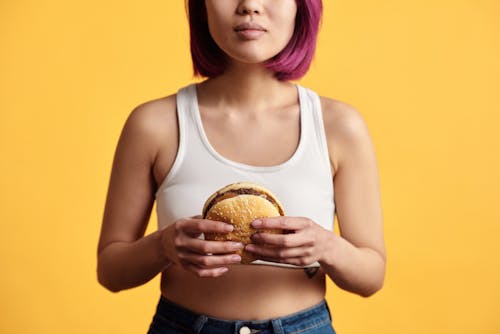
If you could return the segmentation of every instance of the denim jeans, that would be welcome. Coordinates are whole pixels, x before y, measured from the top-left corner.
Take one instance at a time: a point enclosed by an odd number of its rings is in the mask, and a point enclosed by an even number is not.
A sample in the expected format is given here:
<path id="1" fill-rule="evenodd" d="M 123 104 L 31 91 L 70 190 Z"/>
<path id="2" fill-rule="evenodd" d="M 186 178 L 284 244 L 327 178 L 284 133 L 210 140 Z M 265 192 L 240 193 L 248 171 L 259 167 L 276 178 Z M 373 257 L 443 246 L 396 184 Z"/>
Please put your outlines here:
<path id="1" fill-rule="evenodd" d="M 232 321 L 215 318 L 193 312 L 169 301 L 162 296 L 158 304 L 156 312 L 148 332 L 148 334 L 176 334 L 180 333 L 201 334 L 207 333 L 214 334 L 251 334 L 255 333 L 264 334 L 296 334 L 300 333 L 307 334 L 336 334 L 331 324 L 331 315 L 327 304 L 325 300 L 315 306 L 287 316 L 267 320 L 251 321 L 240 320 Z"/>

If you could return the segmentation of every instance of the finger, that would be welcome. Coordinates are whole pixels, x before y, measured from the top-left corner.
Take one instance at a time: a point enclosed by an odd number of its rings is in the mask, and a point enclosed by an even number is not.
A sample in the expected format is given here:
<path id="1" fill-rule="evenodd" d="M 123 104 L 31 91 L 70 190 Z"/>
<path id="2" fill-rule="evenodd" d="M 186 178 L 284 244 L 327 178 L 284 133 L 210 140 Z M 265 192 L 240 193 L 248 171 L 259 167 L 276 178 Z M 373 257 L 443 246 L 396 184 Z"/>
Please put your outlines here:
<path id="1" fill-rule="evenodd" d="M 210 268 L 204 268 L 197 266 L 193 264 L 184 264 L 183 267 L 187 270 L 193 273 L 197 276 L 203 278 L 211 278 L 218 277 L 222 275 L 228 271 L 228 267 Z"/>
<path id="2" fill-rule="evenodd" d="M 244 246 L 241 242 L 223 241 L 212 241 L 186 237 L 184 238 L 180 238 L 177 244 L 177 248 L 188 250 L 192 252 L 204 255 L 208 253 L 215 254 L 222 254 L 233 253 L 243 248 Z"/>
<path id="3" fill-rule="evenodd" d="M 234 229 L 233 225 L 221 222 L 204 219 L 188 219 L 180 221 L 178 225 L 177 223 L 177 228 L 183 232 L 187 234 L 197 234 L 209 232 L 214 233 L 226 233 L 230 232 Z"/>
<path id="4" fill-rule="evenodd" d="M 201 268 L 207 269 L 211 269 L 225 266 L 230 264 L 241 263 L 241 257 L 236 254 L 231 254 L 222 256 L 214 255 L 202 255 L 194 253 L 180 253 L 179 257 L 182 261 L 186 263 L 193 264 Z"/>
<path id="5" fill-rule="evenodd" d="M 278 217 L 260 218 L 252 222 L 252 227 L 259 229 L 278 229 L 289 230 L 294 231 L 303 229 L 311 226 L 315 223 L 313 221 L 307 218 L 297 217 L 280 216 Z"/>
<path id="6" fill-rule="evenodd" d="M 308 246 L 312 246 L 315 242 L 302 233 L 288 234 L 276 234 L 261 232 L 263 233 L 254 233 L 251 238 L 253 242 L 259 244 L 263 244 L 275 246 L 279 247 L 288 248 Z"/>
<path id="7" fill-rule="evenodd" d="M 312 252 L 311 248 L 309 247 L 286 248 L 274 247 L 268 247 L 254 244 L 250 244 L 245 247 L 245 250 L 256 255 L 260 257 L 264 257 L 276 259 L 283 259 L 301 257 L 307 257 L 311 256 Z"/>

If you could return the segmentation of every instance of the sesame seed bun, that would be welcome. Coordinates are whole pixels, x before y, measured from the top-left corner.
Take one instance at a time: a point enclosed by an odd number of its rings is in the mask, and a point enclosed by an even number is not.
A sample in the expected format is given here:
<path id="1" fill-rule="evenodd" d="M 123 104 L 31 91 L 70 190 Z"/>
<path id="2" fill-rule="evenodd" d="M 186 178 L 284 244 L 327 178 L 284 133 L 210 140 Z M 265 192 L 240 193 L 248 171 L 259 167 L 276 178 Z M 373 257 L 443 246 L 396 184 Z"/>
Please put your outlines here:
<path id="1" fill-rule="evenodd" d="M 228 241 L 234 241 L 241 242 L 245 245 L 251 243 L 251 235 L 257 231 L 249 224 L 256 219 L 260 218 L 269 217 L 284 216 L 284 211 L 282 206 L 276 197 L 266 188 L 258 184 L 247 182 L 239 182 L 231 184 L 220 189 L 210 196 L 206 201 L 203 208 L 203 218 L 213 220 L 220 221 L 234 225 L 234 230 L 229 233 L 205 233 L 205 240 Z M 237 252 L 242 258 L 242 264 L 248 264 L 255 260 L 254 255 L 243 250 Z M 273 229 L 271 230 L 259 230 L 268 233 L 274 233 L 279 234 L 284 232 L 279 229 Z"/>

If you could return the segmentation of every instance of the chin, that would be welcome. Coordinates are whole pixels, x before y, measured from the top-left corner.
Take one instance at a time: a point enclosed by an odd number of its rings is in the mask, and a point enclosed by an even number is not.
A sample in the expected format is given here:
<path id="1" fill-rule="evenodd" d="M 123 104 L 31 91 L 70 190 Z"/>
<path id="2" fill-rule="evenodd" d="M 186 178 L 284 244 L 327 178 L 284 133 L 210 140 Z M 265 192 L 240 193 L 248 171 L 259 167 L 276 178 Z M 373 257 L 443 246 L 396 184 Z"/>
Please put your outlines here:
<path id="1" fill-rule="evenodd" d="M 271 59 L 275 56 L 281 52 L 282 48 L 278 49 L 271 49 L 271 51 L 268 47 L 265 53 L 266 47 L 257 45 L 250 46 L 250 45 L 244 48 L 243 47 L 236 50 L 223 50 L 229 58 L 236 62 L 250 65 L 251 64 L 261 64 Z"/>

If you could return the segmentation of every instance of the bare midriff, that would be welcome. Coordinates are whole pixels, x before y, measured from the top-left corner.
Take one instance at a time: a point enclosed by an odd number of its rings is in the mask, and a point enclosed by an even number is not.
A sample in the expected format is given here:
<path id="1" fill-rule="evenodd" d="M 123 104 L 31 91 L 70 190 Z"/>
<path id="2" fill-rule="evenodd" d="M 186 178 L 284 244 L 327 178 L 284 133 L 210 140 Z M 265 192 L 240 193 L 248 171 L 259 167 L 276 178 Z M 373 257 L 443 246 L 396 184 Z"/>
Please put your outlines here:
<path id="1" fill-rule="evenodd" d="M 162 294 L 169 300 L 194 312 L 228 320 L 261 320 L 285 316 L 305 309 L 321 302 L 325 296 L 325 274 L 321 269 L 310 279 L 303 269 L 287 268 L 264 265 L 231 265 L 227 273 L 217 278 L 200 278 L 176 265 L 171 265 L 162 275 Z"/>

